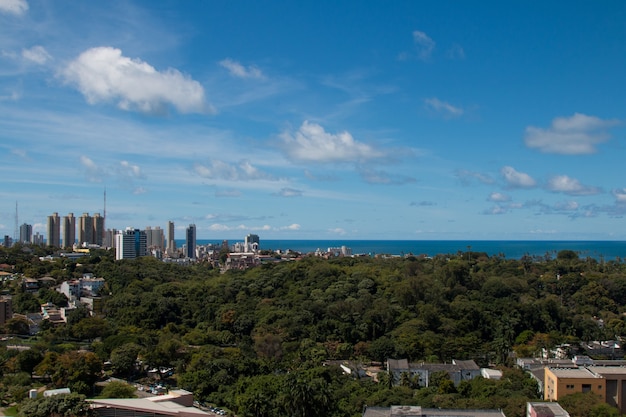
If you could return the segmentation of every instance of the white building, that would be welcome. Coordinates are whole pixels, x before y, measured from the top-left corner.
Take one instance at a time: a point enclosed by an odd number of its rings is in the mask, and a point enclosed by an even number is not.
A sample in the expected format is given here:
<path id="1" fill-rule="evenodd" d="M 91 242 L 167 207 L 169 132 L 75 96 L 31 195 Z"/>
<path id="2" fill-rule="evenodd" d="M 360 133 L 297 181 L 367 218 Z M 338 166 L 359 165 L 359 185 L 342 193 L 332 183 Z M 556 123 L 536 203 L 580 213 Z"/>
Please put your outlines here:
<path id="1" fill-rule="evenodd" d="M 146 234 L 143 230 L 135 229 L 129 227 L 124 230 L 117 233 L 115 238 L 116 254 L 116 260 L 127 259 L 133 259 L 138 257 L 147 256 L 147 241 Z"/>

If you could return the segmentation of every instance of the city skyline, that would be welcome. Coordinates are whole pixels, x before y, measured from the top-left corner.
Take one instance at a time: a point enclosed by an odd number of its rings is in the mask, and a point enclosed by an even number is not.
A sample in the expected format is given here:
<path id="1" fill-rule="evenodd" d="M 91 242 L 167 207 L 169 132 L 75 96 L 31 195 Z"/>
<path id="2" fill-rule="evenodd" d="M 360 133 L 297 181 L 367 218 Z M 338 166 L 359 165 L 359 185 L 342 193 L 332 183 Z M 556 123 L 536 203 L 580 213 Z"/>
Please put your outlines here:
<path id="1" fill-rule="evenodd" d="M 175 1 L 47 2 L 43 0 L 0 0 L 0 145 L 1 149 L 0 234 L 19 238 L 17 227 L 25 223 L 48 240 L 47 219 L 52 213 L 100 213 L 107 229 L 160 227 L 169 234 L 172 221 L 179 239 L 193 223 L 197 239 L 238 239 L 248 234 L 261 234 L 264 239 L 549 240 L 625 240 L 626 180 L 623 176 L 626 98 L 626 4 L 613 0 L 597 4 L 585 1 L 532 3 L 524 2 L 331 2 Z"/>

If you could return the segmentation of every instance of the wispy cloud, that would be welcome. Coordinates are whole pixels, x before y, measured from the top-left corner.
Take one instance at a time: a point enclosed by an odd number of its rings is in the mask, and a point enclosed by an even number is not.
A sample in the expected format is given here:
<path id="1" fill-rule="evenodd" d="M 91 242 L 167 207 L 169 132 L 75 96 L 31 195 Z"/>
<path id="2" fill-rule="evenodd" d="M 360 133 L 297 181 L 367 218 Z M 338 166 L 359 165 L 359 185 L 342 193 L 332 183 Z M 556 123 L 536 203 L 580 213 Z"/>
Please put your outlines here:
<path id="1" fill-rule="evenodd" d="M 570 155 L 587 154 L 595 153 L 597 150 L 597 145 L 606 141 L 610 138 L 607 129 L 620 123 L 618 120 L 604 120 L 594 116 L 590 116 L 576 112 L 572 117 L 560 117 L 553 119 L 551 126 L 546 129 L 532 126 L 526 127 L 525 140 L 526 147 L 537 149 L 545 153 L 550 153 Z"/>
<path id="2" fill-rule="evenodd" d="M 24 14 L 29 10 L 29 6 L 26 0 L 0 0 L 0 13 L 3 13 L 17 15 L 19 16 Z"/>
<path id="3" fill-rule="evenodd" d="M 448 50 L 447 53 L 447 57 L 450 59 L 460 60 L 465 59 L 465 52 L 463 48 L 458 44 L 454 43 Z"/>
<path id="4" fill-rule="evenodd" d="M 233 164 L 218 160 L 212 160 L 205 164 L 196 163 L 193 170 L 201 177 L 209 179 L 215 179 L 231 181 L 264 180 L 275 180 L 274 176 L 260 170 L 254 166 L 247 160 L 243 160 L 236 164 Z"/>
<path id="5" fill-rule="evenodd" d="M 349 132 L 346 131 L 336 134 L 327 133 L 321 125 L 308 121 L 304 121 L 300 128 L 295 132 L 289 132 L 287 131 L 280 135 L 283 151 L 292 159 L 299 161 L 319 163 L 350 162 L 360 162 L 383 157 L 385 154 L 369 145 L 355 140 Z"/>
<path id="6" fill-rule="evenodd" d="M 87 178 L 90 182 L 101 182 L 105 175 L 105 171 L 99 166 L 90 158 L 84 155 L 80 157 L 80 163 L 84 170 L 85 174 Z"/>
<path id="7" fill-rule="evenodd" d="M 261 70 L 254 66 L 250 66 L 246 67 L 240 63 L 234 60 L 228 58 L 219 62 L 220 65 L 228 70 L 230 74 L 236 77 L 241 78 L 264 79 L 265 77 L 261 71 Z"/>
<path id="8" fill-rule="evenodd" d="M 110 47 L 96 47 L 85 51 L 63 69 L 61 74 L 67 83 L 76 86 L 91 105 L 99 102 L 116 101 L 119 108 L 126 110 L 135 110 L 147 113 L 161 113 L 167 110 L 167 106 L 174 106 L 180 113 L 205 112 L 211 109 L 205 102 L 204 88 L 199 83 L 175 69 L 169 69 L 160 72 L 144 61 L 123 56 L 121 50 Z"/>
<path id="9" fill-rule="evenodd" d="M 490 175 L 468 170 L 456 170 L 455 175 L 463 185 L 469 185 L 474 182 L 477 181 L 483 184 L 489 185 L 495 183 L 495 181 Z"/>
<path id="10" fill-rule="evenodd" d="M 416 46 L 417 50 L 418 58 L 425 61 L 430 59 L 432 53 L 436 45 L 434 41 L 425 33 L 417 30 L 413 32 L 413 40 Z"/>
<path id="11" fill-rule="evenodd" d="M 571 195 L 583 196 L 584 195 L 594 195 L 602 192 L 600 188 L 581 184 L 578 180 L 565 175 L 558 175 L 560 176 L 555 176 L 549 179 L 547 185 L 548 190 L 555 192 Z"/>
<path id="12" fill-rule="evenodd" d="M 377 170 L 370 168 L 359 168 L 359 173 L 364 180 L 365 181 L 370 184 L 400 185 L 410 183 L 416 182 L 415 178 L 404 176 L 393 175 L 381 170 Z"/>
<path id="13" fill-rule="evenodd" d="M 488 200 L 488 201 L 497 202 L 507 202 L 511 201 L 511 197 L 508 195 L 498 192 L 494 192 L 489 195 Z"/>
<path id="14" fill-rule="evenodd" d="M 427 109 L 431 110 L 444 115 L 446 117 L 458 117 L 464 114 L 464 110 L 461 108 L 453 105 L 447 102 L 441 100 L 435 97 L 431 98 L 423 99 Z"/>
<path id="15" fill-rule="evenodd" d="M 28 49 L 22 49 L 22 57 L 28 61 L 33 62 L 37 64 L 42 65 L 52 58 L 50 54 L 46 50 L 43 46 L 38 45 L 32 47 Z"/>
<path id="16" fill-rule="evenodd" d="M 298 197 L 302 196 L 303 192 L 301 190 L 290 188 L 283 188 L 278 192 L 274 194 L 281 197 Z"/>
<path id="17" fill-rule="evenodd" d="M 505 181 L 507 186 L 511 188 L 531 188 L 536 186 L 536 181 L 529 175 L 525 173 L 520 172 L 509 166 L 506 166 L 501 169 L 501 173 Z"/>

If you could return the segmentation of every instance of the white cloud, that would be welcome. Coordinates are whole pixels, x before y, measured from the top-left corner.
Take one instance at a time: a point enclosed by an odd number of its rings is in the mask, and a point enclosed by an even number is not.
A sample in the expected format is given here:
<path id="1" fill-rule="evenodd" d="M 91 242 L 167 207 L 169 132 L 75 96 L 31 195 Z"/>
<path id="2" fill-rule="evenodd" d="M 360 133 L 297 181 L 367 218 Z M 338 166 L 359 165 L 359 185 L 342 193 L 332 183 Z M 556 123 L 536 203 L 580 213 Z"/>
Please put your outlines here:
<path id="1" fill-rule="evenodd" d="M 229 58 L 227 58 L 219 62 L 220 65 L 228 70 L 230 73 L 232 75 L 239 78 L 244 78 L 263 79 L 265 78 L 261 70 L 256 67 L 252 66 L 245 67 L 240 63 Z"/>
<path id="2" fill-rule="evenodd" d="M 489 185 L 495 182 L 491 176 L 477 172 L 466 170 L 457 170 L 455 174 L 464 185 L 468 185 L 475 180 L 481 183 Z"/>
<path id="3" fill-rule="evenodd" d="M 446 116 L 451 117 L 457 117 L 463 115 L 464 111 L 462 108 L 454 106 L 447 102 L 442 101 L 435 97 L 425 99 L 424 102 L 429 110 L 433 110 L 437 112 L 442 113 Z"/>
<path id="4" fill-rule="evenodd" d="M 283 197 L 298 197 L 303 195 L 302 191 L 300 190 L 295 189 L 291 188 L 282 188 L 276 195 Z"/>
<path id="5" fill-rule="evenodd" d="M 570 195 L 594 195 L 599 193 L 602 191 L 597 187 L 588 186 L 581 184 L 578 180 L 565 175 L 558 175 L 560 176 L 555 176 L 549 179 L 547 187 L 550 191 L 564 193 Z"/>
<path id="6" fill-rule="evenodd" d="M 128 179 L 139 178 L 144 178 L 143 172 L 142 174 L 141 169 L 138 165 L 131 164 L 127 161 L 121 161 L 118 168 L 118 173 L 120 177 Z"/>
<path id="7" fill-rule="evenodd" d="M 447 57 L 450 59 L 456 59 L 461 60 L 465 58 L 465 52 L 463 48 L 458 44 L 454 43 L 452 46 L 447 52 Z"/>
<path id="8" fill-rule="evenodd" d="M 17 15 L 23 15 L 28 11 L 29 7 L 28 3 L 24 0 L 0 0 L 0 12 Z"/>
<path id="9" fill-rule="evenodd" d="M 359 173 L 364 180 L 368 183 L 373 184 L 389 184 L 398 185 L 415 182 L 414 178 L 402 176 L 392 175 L 384 171 L 371 169 L 372 168 L 360 168 Z"/>
<path id="10" fill-rule="evenodd" d="M 90 104 L 109 101 L 117 101 L 118 107 L 125 110 L 136 110 L 148 113 L 156 113 L 163 112 L 169 104 L 174 107 L 180 112 L 185 113 L 196 112 L 201 113 L 211 109 L 205 103 L 204 89 L 199 83 L 175 69 L 169 69 L 160 72 L 147 63 L 137 59 L 133 59 L 123 56 L 121 50 L 110 47 L 95 47 L 82 53 L 63 70 L 62 75 L 68 83 L 75 85 L 86 98 Z"/>
<path id="11" fill-rule="evenodd" d="M 538 184 L 531 176 L 523 172 L 516 171 L 513 167 L 506 166 L 500 171 L 506 182 L 507 186 L 514 188 L 529 188 L 533 187 Z"/>
<path id="12" fill-rule="evenodd" d="M 104 172 L 93 160 L 88 157 L 84 155 L 80 157 L 80 162 L 83 167 L 85 171 L 85 174 L 90 182 L 101 182 L 103 177 L 105 176 Z"/>
<path id="13" fill-rule="evenodd" d="M 579 206 L 579 204 L 575 201 L 567 201 L 563 202 L 558 202 L 554 205 L 554 209 L 558 211 L 574 211 L 578 210 Z"/>
<path id="14" fill-rule="evenodd" d="M 525 173 L 520 172 L 509 166 L 506 166 L 501 169 L 501 173 L 505 180 L 508 186 L 514 188 L 530 188 L 536 186 L 536 181 L 532 177 Z"/>
<path id="15" fill-rule="evenodd" d="M 507 202 L 511 200 L 511 197 L 505 194 L 497 192 L 492 192 L 494 193 L 491 193 L 488 199 L 489 201 L 498 202 Z"/>
<path id="16" fill-rule="evenodd" d="M 242 193 L 238 190 L 219 190 L 215 192 L 215 196 L 218 197 L 240 197 Z"/>
<path id="17" fill-rule="evenodd" d="M 45 63 L 53 57 L 49 54 L 43 46 L 38 45 L 28 49 L 22 49 L 22 57 L 27 60 L 41 65 Z"/>
<path id="18" fill-rule="evenodd" d="M 291 224 L 291 225 L 280 227 L 279 230 L 283 230 L 296 231 L 301 229 L 301 226 L 298 224 Z"/>
<path id="19" fill-rule="evenodd" d="M 320 163 L 343 162 L 358 162 L 383 157 L 383 153 L 364 143 L 356 141 L 349 132 L 345 131 L 338 134 L 327 133 L 321 125 L 312 122 L 304 121 L 300 128 L 295 133 L 285 132 L 281 135 L 284 147 L 283 148 L 288 156 L 296 160 Z"/>
<path id="20" fill-rule="evenodd" d="M 590 116 L 579 113 L 575 113 L 572 117 L 560 117 L 553 119 L 551 126 L 545 129 L 532 126 L 526 127 L 525 141 L 526 145 L 531 148 L 535 148 L 545 153 L 551 153 L 571 155 L 582 154 L 588 154 L 596 152 L 596 145 L 607 141 L 610 137 L 606 130 L 620 122 L 616 120 L 603 120 L 594 116 Z"/>
<path id="21" fill-rule="evenodd" d="M 329 232 L 335 234 L 341 235 L 345 235 L 346 233 L 345 229 L 341 228 L 334 228 L 332 229 L 328 229 Z"/>
<path id="22" fill-rule="evenodd" d="M 231 181 L 260 180 L 272 180 L 274 179 L 271 175 L 261 171 L 252 165 L 249 161 L 245 160 L 241 161 L 237 164 L 230 164 L 226 162 L 218 160 L 212 160 L 207 164 L 203 164 L 197 163 L 194 168 L 195 172 L 201 177 L 211 179 L 217 179 Z"/>
<path id="23" fill-rule="evenodd" d="M 615 198 L 617 203 L 620 204 L 626 204 L 626 188 L 622 188 L 620 189 L 616 189 L 612 191 L 612 193 Z"/>
<path id="24" fill-rule="evenodd" d="M 418 49 L 418 55 L 419 59 L 424 60 L 428 60 L 431 56 L 432 52 L 435 47 L 435 42 L 427 35 L 421 31 L 413 31 L 413 39 Z"/>

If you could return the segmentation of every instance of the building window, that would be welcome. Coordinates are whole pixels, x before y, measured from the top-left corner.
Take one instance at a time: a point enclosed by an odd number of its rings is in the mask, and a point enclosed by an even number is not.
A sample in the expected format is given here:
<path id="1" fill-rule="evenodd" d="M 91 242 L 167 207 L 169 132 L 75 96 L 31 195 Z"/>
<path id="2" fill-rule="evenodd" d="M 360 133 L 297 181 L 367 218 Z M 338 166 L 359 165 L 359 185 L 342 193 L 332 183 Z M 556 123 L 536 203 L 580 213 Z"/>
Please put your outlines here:
<path id="1" fill-rule="evenodd" d="M 600 389 L 602 389 L 602 385 L 598 385 L 598 389 L 602 390 Z"/>
<path id="2" fill-rule="evenodd" d="M 565 388 L 570 389 L 574 389 L 574 385 L 571 385 L 569 384 L 565 386 L 567 387 Z"/>

